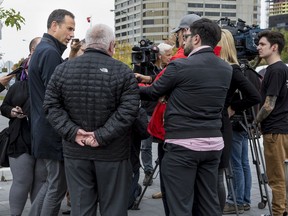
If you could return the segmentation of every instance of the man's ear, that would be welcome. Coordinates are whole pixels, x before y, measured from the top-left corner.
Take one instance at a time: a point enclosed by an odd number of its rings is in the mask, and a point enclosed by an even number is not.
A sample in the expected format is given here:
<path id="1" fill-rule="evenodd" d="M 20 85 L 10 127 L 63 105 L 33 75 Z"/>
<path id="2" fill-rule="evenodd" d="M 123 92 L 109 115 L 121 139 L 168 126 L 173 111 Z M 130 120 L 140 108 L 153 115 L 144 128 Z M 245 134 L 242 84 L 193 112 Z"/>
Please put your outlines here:
<path id="1" fill-rule="evenodd" d="M 58 27 L 58 23 L 55 21 L 54 20 L 51 24 L 50 28 L 54 33 L 56 31 Z"/>
<path id="2" fill-rule="evenodd" d="M 273 52 L 278 51 L 278 44 L 274 44 L 273 46 L 272 44 L 272 50 Z"/>
<path id="3" fill-rule="evenodd" d="M 114 43 L 112 42 L 110 42 L 109 47 L 109 51 L 112 52 L 114 47 Z"/>
<path id="4" fill-rule="evenodd" d="M 114 42 L 110 42 L 108 50 L 108 54 L 112 56 L 115 54 Z"/>
<path id="5" fill-rule="evenodd" d="M 192 37 L 192 40 L 195 45 L 199 45 L 199 43 L 201 47 L 201 39 L 199 35 L 195 35 L 196 36 Z"/>

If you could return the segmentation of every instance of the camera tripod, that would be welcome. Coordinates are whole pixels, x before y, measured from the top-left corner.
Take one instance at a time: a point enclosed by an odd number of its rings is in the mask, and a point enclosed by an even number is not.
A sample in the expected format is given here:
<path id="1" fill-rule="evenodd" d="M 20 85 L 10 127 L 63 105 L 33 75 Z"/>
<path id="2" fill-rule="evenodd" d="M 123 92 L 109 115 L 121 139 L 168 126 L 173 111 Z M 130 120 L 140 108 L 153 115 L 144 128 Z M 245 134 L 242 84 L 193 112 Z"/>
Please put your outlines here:
<path id="1" fill-rule="evenodd" d="M 268 189 L 268 178 L 266 172 L 265 163 L 259 140 L 261 135 L 258 125 L 255 124 L 254 121 L 251 123 L 248 122 L 248 120 L 246 112 L 244 110 L 243 114 L 244 118 L 244 124 L 241 120 L 240 123 L 244 129 L 245 129 L 248 134 L 248 138 L 250 146 L 253 164 L 255 165 L 256 169 L 257 176 L 259 188 L 260 192 L 261 200 L 258 204 L 258 208 L 263 210 L 266 206 L 266 204 L 268 204 L 269 212 L 270 212 L 270 216 L 273 216 L 271 201 L 270 201 Z M 253 120 L 256 119 L 255 111 L 252 107 L 251 110 Z"/>
<path id="2" fill-rule="evenodd" d="M 139 200 L 136 200 L 132 208 L 130 209 L 133 210 L 140 210 L 139 205 L 149 185 L 148 183 L 144 188 L 144 189 L 140 195 L 138 199 Z M 157 158 L 155 162 L 155 165 L 149 178 L 148 181 L 149 183 L 152 180 L 155 173 L 159 165 L 159 158 Z"/>
<path id="3" fill-rule="evenodd" d="M 230 189 L 232 197 L 234 204 L 236 212 L 236 215 L 239 216 L 238 206 L 237 204 L 235 192 L 233 184 L 233 172 L 231 164 L 231 163 L 230 161 L 228 167 L 224 169 L 224 171 L 227 187 L 229 192 Z"/>

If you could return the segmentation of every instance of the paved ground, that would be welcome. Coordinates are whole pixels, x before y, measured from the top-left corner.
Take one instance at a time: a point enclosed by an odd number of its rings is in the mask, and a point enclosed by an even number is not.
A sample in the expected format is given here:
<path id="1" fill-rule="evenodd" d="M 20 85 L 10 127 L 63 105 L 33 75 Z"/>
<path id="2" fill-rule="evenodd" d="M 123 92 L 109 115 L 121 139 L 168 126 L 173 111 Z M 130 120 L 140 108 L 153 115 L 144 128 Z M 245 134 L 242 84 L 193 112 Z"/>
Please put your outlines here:
<path id="1" fill-rule="evenodd" d="M 156 200 L 151 198 L 152 194 L 159 191 L 159 175 L 155 174 L 155 178 L 152 186 L 148 187 L 148 188 L 139 206 L 141 210 L 129 210 L 128 216 L 163 216 L 164 212 L 161 199 Z M 8 216 L 10 215 L 8 198 L 9 194 L 9 190 L 12 182 L 11 174 L 8 168 L 0 168 L 0 173 L 1 177 L 6 179 L 8 181 L 0 181 L 0 216 Z M 258 203 L 261 202 L 261 197 L 257 177 L 255 166 L 250 160 L 251 165 L 253 181 L 252 188 L 252 199 L 251 210 L 244 213 L 243 215 L 252 216 L 258 216 L 263 215 L 269 213 L 268 205 L 263 209 L 258 209 Z M 4 117 L 0 115 L 0 130 L 7 126 L 8 120 Z M 29 200 L 28 200 L 24 211 L 22 216 L 27 216 L 30 206 Z M 157 146 L 156 143 L 153 147 L 153 156 L 155 160 L 157 157 Z M 67 209 L 66 200 L 64 200 L 61 208 L 61 212 Z M 140 183 L 142 183 L 143 177 L 143 170 L 141 170 Z M 2 103 L 0 100 L 0 104 Z"/>

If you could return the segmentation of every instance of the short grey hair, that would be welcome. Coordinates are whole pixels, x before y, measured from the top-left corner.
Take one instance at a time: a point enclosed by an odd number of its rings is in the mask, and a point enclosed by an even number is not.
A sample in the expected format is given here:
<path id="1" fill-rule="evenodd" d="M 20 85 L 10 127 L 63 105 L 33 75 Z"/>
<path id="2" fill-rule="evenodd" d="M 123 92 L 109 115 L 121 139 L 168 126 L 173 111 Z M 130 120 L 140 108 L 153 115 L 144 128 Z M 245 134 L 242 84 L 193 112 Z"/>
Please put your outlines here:
<path id="1" fill-rule="evenodd" d="M 111 42 L 114 41 L 115 41 L 115 36 L 113 31 L 112 28 L 104 24 L 96 24 L 89 29 L 87 30 L 85 38 L 86 43 L 87 47 L 88 48 L 103 49 L 107 51 L 109 48 Z"/>
<path id="2" fill-rule="evenodd" d="M 173 46 L 170 45 L 166 43 L 161 43 L 157 46 L 159 49 L 159 54 L 164 55 L 166 51 L 172 50 Z"/>

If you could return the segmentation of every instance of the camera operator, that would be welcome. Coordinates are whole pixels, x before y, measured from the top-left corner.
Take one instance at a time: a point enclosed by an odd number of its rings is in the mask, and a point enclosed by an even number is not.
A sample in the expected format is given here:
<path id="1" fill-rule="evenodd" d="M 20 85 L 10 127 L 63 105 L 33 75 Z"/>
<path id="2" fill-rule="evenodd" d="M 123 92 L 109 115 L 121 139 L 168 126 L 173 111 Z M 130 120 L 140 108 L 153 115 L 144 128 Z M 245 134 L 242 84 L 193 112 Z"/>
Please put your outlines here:
<path id="1" fill-rule="evenodd" d="M 161 69 L 162 70 L 169 63 L 172 56 L 172 51 L 173 47 L 171 45 L 164 43 L 160 43 L 157 47 L 159 50 L 156 60 L 154 64 L 154 68 L 158 68 L 155 71 L 157 70 L 157 74 L 155 73 L 149 76 L 148 74 L 147 76 L 137 73 L 135 73 L 136 78 L 141 81 L 145 83 L 152 83 L 155 78 Z M 142 162 L 144 167 L 145 177 L 143 181 L 144 186 L 153 184 L 152 183 L 152 178 L 149 182 L 149 179 L 153 169 L 152 164 L 152 136 L 147 139 L 142 141 L 141 150 Z M 147 112 L 148 120 L 150 120 L 155 107 L 157 103 L 158 102 L 152 101 L 142 101 L 142 106 Z M 154 198 L 161 198 L 163 194 L 159 193 L 156 193 L 151 196 Z"/>
<path id="2" fill-rule="evenodd" d="M 134 68 L 133 72 L 134 72 L 137 79 L 141 81 L 141 75 L 145 75 L 149 77 L 149 83 L 153 82 L 153 80 L 157 75 L 161 69 L 156 66 L 155 64 L 157 60 L 156 53 L 159 51 L 157 47 L 151 46 L 151 42 L 148 40 L 141 40 L 139 50 L 132 52 L 132 57 L 132 61 L 135 63 L 135 59 L 142 62 L 138 64 L 134 64 Z M 143 180 L 143 186 L 151 186 L 153 182 L 152 175 L 153 170 L 152 159 L 152 137 L 150 136 L 146 139 L 141 141 L 141 158 L 144 169 L 145 176 Z M 148 120 L 149 122 L 157 102 L 153 101 L 147 101 L 141 100 L 141 107 L 144 108 L 147 113 Z M 137 55 L 137 58 L 133 56 Z"/>
<path id="3" fill-rule="evenodd" d="M 161 43 L 157 46 L 159 50 L 155 64 L 154 64 L 157 68 L 160 71 L 167 66 L 171 59 L 172 58 L 173 46 L 170 45 L 165 43 Z M 142 83 L 152 83 L 155 79 L 157 75 L 150 75 L 152 76 L 146 75 L 146 76 L 142 74 L 138 73 L 135 73 L 136 78 Z"/>
<path id="4" fill-rule="evenodd" d="M 231 83 L 228 91 L 222 116 L 222 130 L 224 141 L 224 147 L 219 165 L 218 180 L 218 194 L 221 208 L 224 214 L 229 214 L 236 213 L 235 207 L 232 203 L 232 197 L 228 198 L 227 204 L 224 206 L 226 197 L 223 176 L 224 169 L 228 167 L 229 160 L 231 160 L 234 176 L 234 185 L 239 213 L 244 213 L 244 203 L 248 207 L 250 204 L 251 176 L 248 155 L 248 137 L 246 131 L 232 131 L 232 127 L 229 118 L 235 114 L 235 111 L 238 114 L 243 112 L 246 109 L 250 108 L 260 102 L 261 97 L 258 91 L 244 75 L 241 70 L 237 58 L 237 53 L 233 37 L 230 31 L 226 29 L 221 29 L 221 39 L 218 44 L 221 48 L 220 57 L 227 62 L 233 67 L 233 71 Z M 241 92 L 242 96 L 240 98 L 237 93 L 237 89 Z M 246 193 L 244 197 L 244 184 L 246 189 Z M 231 153 L 231 147 L 232 149 L 232 156 Z"/>

